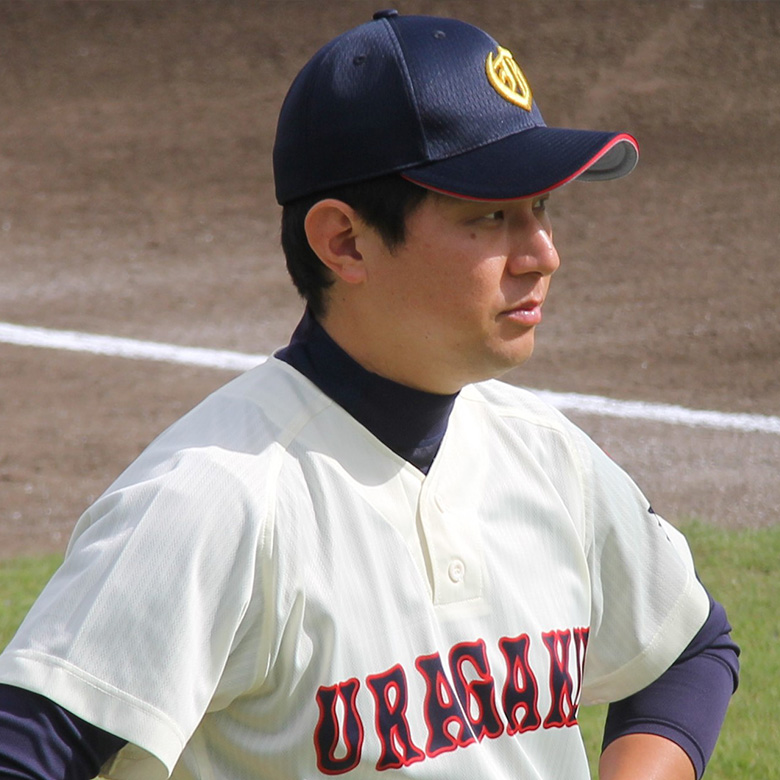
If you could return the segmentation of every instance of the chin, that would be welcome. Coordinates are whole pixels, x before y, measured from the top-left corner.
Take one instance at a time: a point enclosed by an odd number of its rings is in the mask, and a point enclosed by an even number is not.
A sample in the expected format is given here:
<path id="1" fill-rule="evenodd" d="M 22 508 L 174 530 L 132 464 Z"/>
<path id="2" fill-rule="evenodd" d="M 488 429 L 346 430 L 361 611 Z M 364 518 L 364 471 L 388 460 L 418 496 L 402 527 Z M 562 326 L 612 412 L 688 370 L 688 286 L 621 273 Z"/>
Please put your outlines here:
<path id="1" fill-rule="evenodd" d="M 532 334 L 528 334 L 528 336 L 520 342 L 511 344 L 504 355 L 505 359 L 505 370 L 509 370 L 519 367 L 528 361 L 531 357 L 534 351 L 534 342 Z"/>
<path id="2" fill-rule="evenodd" d="M 527 362 L 531 357 L 533 349 L 519 353 L 496 355 L 494 361 L 489 365 L 485 366 L 485 369 L 480 376 L 472 378 L 472 382 L 484 381 L 491 379 L 498 379 L 514 369 L 518 368 Z"/>

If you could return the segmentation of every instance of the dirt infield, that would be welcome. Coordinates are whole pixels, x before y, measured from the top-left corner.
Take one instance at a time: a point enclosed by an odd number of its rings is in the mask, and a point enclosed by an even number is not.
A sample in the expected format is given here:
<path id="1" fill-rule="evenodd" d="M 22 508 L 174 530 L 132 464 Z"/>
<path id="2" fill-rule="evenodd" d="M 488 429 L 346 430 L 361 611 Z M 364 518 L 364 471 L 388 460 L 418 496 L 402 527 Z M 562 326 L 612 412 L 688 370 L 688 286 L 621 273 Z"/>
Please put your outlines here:
<path id="1" fill-rule="evenodd" d="M 312 51 L 342 29 L 370 18 L 376 2 L 300 0 L 235 2 L 160 0 L 22 3 L 0 0 L 0 321 L 258 353 L 282 345 L 302 309 L 283 271 L 270 166 L 275 118 L 289 80 Z M 780 415 L 780 323 L 777 312 L 780 181 L 780 3 L 737 0 L 637 4 L 614 0 L 474 3 L 464 0 L 398 1 L 400 11 L 451 15 L 477 22 L 510 48 L 525 69 L 548 123 L 631 131 L 643 147 L 641 165 L 629 179 L 607 185 L 573 184 L 557 194 L 551 206 L 562 261 L 533 360 L 508 378 L 530 386 L 736 412 Z M 232 375 L 228 372 L 0 345 L 0 555 L 62 548 L 78 515 L 160 429 Z M 580 416 L 577 420 L 634 474 L 660 512 L 675 520 L 693 515 L 721 524 L 766 525 L 778 521 L 780 435 L 716 432 Z"/>

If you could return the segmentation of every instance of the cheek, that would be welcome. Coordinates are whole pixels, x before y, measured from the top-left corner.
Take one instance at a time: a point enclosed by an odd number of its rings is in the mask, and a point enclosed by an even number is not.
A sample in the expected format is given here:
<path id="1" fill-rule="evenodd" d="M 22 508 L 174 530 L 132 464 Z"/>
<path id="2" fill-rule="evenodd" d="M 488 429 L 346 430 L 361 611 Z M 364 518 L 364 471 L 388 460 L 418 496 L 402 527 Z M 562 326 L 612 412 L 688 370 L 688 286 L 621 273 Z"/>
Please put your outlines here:
<path id="1" fill-rule="evenodd" d="M 496 304 L 495 297 L 499 293 L 502 262 L 500 257 L 491 257 L 492 253 L 475 251 L 476 234 L 470 234 L 470 238 L 451 242 L 441 241 L 415 243 L 412 251 L 387 258 L 380 300 L 394 308 L 405 312 L 419 324 L 424 321 L 445 321 L 449 329 L 465 326 L 469 322 L 474 323 L 475 318 L 484 318 L 486 311 Z M 442 233 L 446 235 L 447 230 L 443 228 Z"/>

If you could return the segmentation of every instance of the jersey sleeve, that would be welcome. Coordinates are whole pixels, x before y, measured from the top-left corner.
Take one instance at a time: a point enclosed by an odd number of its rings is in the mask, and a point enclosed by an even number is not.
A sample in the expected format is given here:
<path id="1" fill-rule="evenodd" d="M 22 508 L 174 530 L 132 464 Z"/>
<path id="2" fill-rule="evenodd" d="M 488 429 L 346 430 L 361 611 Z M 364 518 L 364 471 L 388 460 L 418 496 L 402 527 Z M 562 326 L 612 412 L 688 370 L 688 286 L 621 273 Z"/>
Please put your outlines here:
<path id="1" fill-rule="evenodd" d="M 206 452 L 183 453 L 148 477 L 103 496 L 81 520 L 62 567 L 54 575 L 0 659 L 0 680 L 44 695 L 78 717 L 131 743 L 118 758 L 139 768 L 122 775 L 152 779 L 167 777 L 207 709 L 222 707 L 262 675 L 264 647 L 258 639 L 249 651 L 246 638 L 259 631 L 264 590 L 255 574 L 263 548 L 263 524 L 242 483 L 240 464 L 228 470 L 218 457 Z"/>
<path id="2" fill-rule="evenodd" d="M 635 693 L 660 676 L 677 658 L 707 619 L 710 604 L 706 592 L 697 579 L 690 550 L 683 535 L 655 512 L 633 480 L 593 442 L 583 434 L 578 439 L 584 470 L 586 541 L 592 608 L 582 703 L 590 704 L 615 701 Z"/>

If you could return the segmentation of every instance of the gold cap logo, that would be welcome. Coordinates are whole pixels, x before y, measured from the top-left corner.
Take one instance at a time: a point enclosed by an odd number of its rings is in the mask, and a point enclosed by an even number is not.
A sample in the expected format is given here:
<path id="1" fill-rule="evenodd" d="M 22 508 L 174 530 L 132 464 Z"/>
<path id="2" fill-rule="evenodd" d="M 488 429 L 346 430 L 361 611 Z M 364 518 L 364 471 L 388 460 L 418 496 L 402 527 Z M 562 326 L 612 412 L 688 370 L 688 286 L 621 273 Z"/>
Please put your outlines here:
<path id="1" fill-rule="evenodd" d="M 532 92 L 522 71 L 509 50 L 499 46 L 498 53 L 495 57 L 493 52 L 489 53 L 486 62 L 487 77 L 491 84 L 503 98 L 527 111 L 531 111 L 532 101 Z"/>

